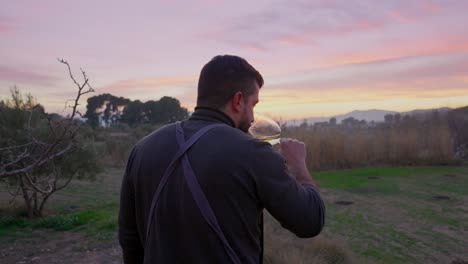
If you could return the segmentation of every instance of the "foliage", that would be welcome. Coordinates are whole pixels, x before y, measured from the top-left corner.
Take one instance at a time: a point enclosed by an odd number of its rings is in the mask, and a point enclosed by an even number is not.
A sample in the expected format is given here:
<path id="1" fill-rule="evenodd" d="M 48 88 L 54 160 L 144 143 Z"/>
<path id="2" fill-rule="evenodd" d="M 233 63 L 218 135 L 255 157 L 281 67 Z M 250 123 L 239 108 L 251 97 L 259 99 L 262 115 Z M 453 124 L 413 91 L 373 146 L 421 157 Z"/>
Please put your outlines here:
<path id="1" fill-rule="evenodd" d="M 7 185 L 13 201 L 19 196 L 23 198 L 28 212 L 28 217 L 41 216 L 45 204 L 54 193 L 66 187 L 75 176 L 84 179 L 92 179 L 99 170 L 93 145 L 93 141 L 87 141 L 80 134 L 82 122 L 74 117 L 79 114 L 77 108 L 80 97 L 85 94 L 94 91 L 89 84 L 86 74 L 82 71 L 84 82 L 80 85 L 74 78 L 69 65 L 66 61 L 58 60 L 67 66 L 71 78 L 78 88 L 77 96 L 71 106 L 72 112 L 69 116 L 65 118 L 55 114 L 46 114 L 42 106 L 37 104 L 33 96 L 29 94 L 23 95 L 16 87 L 11 90 L 11 99 L 0 102 L 0 180 Z M 89 90 L 82 90 L 87 86 Z"/>
<path id="2" fill-rule="evenodd" d="M 88 120 L 89 123 L 93 126 L 99 125 L 99 115 L 102 114 L 102 118 L 106 123 L 110 121 L 111 116 L 114 114 L 121 114 L 122 111 L 121 108 L 127 106 L 130 102 L 130 100 L 122 97 L 117 97 L 107 93 L 87 98 L 87 110 L 85 116 Z"/>
<path id="3" fill-rule="evenodd" d="M 85 116 L 93 127 L 100 125 L 108 126 L 122 123 L 134 126 L 145 124 L 165 124 L 177 121 L 188 117 L 187 109 L 180 106 L 180 102 L 174 98 L 166 96 L 157 101 L 150 100 L 144 103 L 138 100 L 134 101 L 121 97 L 117 97 L 110 94 L 102 94 L 88 98 L 87 111 Z"/>

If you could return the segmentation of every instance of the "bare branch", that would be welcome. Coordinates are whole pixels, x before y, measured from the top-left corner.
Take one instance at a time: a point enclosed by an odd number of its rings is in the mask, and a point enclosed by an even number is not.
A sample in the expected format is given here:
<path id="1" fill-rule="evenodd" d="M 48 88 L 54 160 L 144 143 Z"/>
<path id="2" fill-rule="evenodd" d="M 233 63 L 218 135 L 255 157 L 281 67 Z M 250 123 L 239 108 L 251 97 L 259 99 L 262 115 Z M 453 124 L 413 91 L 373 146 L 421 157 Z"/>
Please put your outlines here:
<path id="1" fill-rule="evenodd" d="M 71 106 L 67 103 L 71 102 L 75 102 L 74 101 L 73 99 L 70 99 L 66 100 L 64 104 L 65 106 L 64 107 L 64 111 L 67 107 L 68 108 Z"/>
<path id="2" fill-rule="evenodd" d="M 49 131 L 51 131 L 51 136 L 55 137 L 54 138 L 55 141 L 57 138 L 56 131 L 54 130 L 57 130 L 52 127 L 52 121 L 48 115 L 46 116 L 47 120 L 47 124 L 49 128 Z"/>
<path id="3" fill-rule="evenodd" d="M 62 59 L 56 59 L 61 63 L 66 65 L 69 76 L 78 89 L 75 98 L 66 102 L 66 108 L 72 108 L 71 114 L 65 118 L 57 120 L 52 118 L 43 111 L 36 111 L 39 106 L 35 103 L 32 96 L 28 95 L 25 102 L 18 90 L 12 90 L 12 95 L 14 99 L 14 106 L 23 111 L 29 112 L 29 116 L 24 116 L 25 120 L 25 127 L 22 134 L 26 137 L 27 142 L 17 146 L 11 146 L 0 148 L 0 179 L 16 176 L 18 186 L 15 191 L 8 190 L 14 199 L 21 193 L 28 209 L 29 216 L 35 215 L 39 215 L 47 199 L 55 192 L 64 188 L 70 183 L 75 174 L 68 175 L 64 182 L 58 180 L 63 176 L 59 166 L 55 166 L 56 158 L 66 155 L 74 149 L 79 142 L 77 135 L 78 131 L 82 124 L 73 118 L 77 116 L 84 117 L 78 109 L 80 98 L 87 93 L 95 92 L 93 88 L 89 83 L 89 79 L 85 71 L 80 68 L 81 73 L 83 77 L 83 82 L 79 83 L 73 74 L 70 64 L 66 61 Z M 47 164 L 52 164 L 53 173 L 34 175 L 36 169 Z M 48 134 L 44 134 L 44 136 L 38 136 L 36 126 L 44 124 L 48 130 Z M 42 115 L 36 116 L 35 111 Z M 36 117 L 40 118 L 38 124 Z M 58 182 L 63 183 L 58 187 Z"/>
<path id="4" fill-rule="evenodd" d="M 59 59 L 59 63 L 60 62 L 66 65 L 69 71 L 70 76 L 73 81 L 78 87 L 78 91 L 72 107 L 73 108 L 72 113 L 67 119 L 70 123 L 63 126 L 64 128 L 62 132 L 58 136 L 56 133 L 58 126 L 51 130 L 54 137 L 52 143 L 45 143 L 40 141 L 33 136 L 31 128 L 32 110 L 29 118 L 28 123 L 28 127 L 29 135 L 33 142 L 31 143 L 36 146 L 41 145 L 47 148 L 39 156 L 36 162 L 34 162 L 30 165 L 22 169 L 5 172 L 0 172 L 0 178 L 7 177 L 13 175 L 17 173 L 24 173 L 37 167 L 52 159 L 65 153 L 67 151 L 59 151 L 52 155 L 50 155 L 59 144 L 59 143 L 67 141 L 69 142 L 73 142 L 79 127 L 79 125 L 75 125 L 73 119 L 78 112 L 77 108 L 79 104 L 80 97 L 84 94 L 94 91 L 93 90 L 85 73 L 82 69 L 82 73 L 84 78 L 84 83 L 81 85 L 77 82 L 73 75 L 71 71 L 70 65 L 64 59 Z M 89 91 L 82 92 L 82 91 L 85 86 L 89 87 Z M 49 123 L 49 128 L 53 128 L 50 123 L 50 119 L 48 119 Z M 22 159 L 22 158 L 15 160 L 16 163 Z M 68 145 L 67 149 L 72 146 Z M 10 166 L 15 162 L 9 164 Z M 5 165 L 1 168 L 4 169 Z"/>
<path id="5" fill-rule="evenodd" d="M 11 193 L 9 190 L 9 192 L 12 197 L 9 202 L 9 204 L 12 204 L 15 199 L 16 201 L 16 197 L 17 197 L 19 193 L 21 188 L 20 187 L 18 184 L 16 190 L 14 193 Z"/>
<path id="6" fill-rule="evenodd" d="M 56 187 L 56 191 L 57 191 L 61 190 L 67 186 L 68 186 L 68 185 L 71 181 L 72 180 L 74 175 L 73 175 L 71 176 L 67 179 L 67 180 L 62 186 L 58 187 Z"/>
<path id="7" fill-rule="evenodd" d="M 75 79 L 72 73 L 71 68 L 68 62 L 62 59 L 57 58 L 57 60 L 61 63 L 66 65 L 68 69 L 70 77 L 72 80 L 78 87 L 78 88 L 82 87 L 80 85 Z"/>
<path id="8" fill-rule="evenodd" d="M 27 148 L 23 153 L 19 154 L 16 159 L 8 163 L 2 165 L 0 169 L 3 170 L 10 166 L 17 164 L 24 159 L 30 156 L 30 152 L 29 154 Z M 0 172 L 0 178 L 2 178 L 1 175 L 2 175 Z"/>
<path id="9" fill-rule="evenodd" d="M 45 158 L 43 158 L 38 160 L 34 163 L 28 166 L 24 167 L 20 169 L 10 171 L 0 172 L 0 179 L 3 178 L 9 177 L 15 175 L 25 173 L 37 167 L 41 166 L 47 162 L 51 161 L 53 159 L 61 156 L 68 152 L 68 151 L 72 149 L 73 145 L 69 144 L 66 148 L 56 153 Z"/>
<path id="10" fill-rule="evenodd" d="M 11 205 L 16 198 L 19 193 L 20 189 L 20 187 L 18 183 L 18 179 L 14 179 L 17 181 L 13 184 L 10 184 L 8 181 L 6 182 L 8 194 L 9 193 L 12 197 L 9 202 Z M 13 190 L 12 192 L 11 187 L 15 187 L 16 189 L 14 192 Z"/>
<path id="11" fill-rule="evenodd" d="M 32 144 L 34 143 L 32 142 L 31 142 L 24 144 L 15 146 L 0 148 L 0 151 L 5 151 L 7 150 L 19 148 L 31 145 Z"/>
<path id="12" fill-rule="evenodd" d="M 29 172 L 26 172 L 22 175 L 27 179 L 29 186 L 31 186 L 33 190 L 42 194 L 48 194 L 49 192 L 40 188 L 40 187 L 35 184 L 35 180 L 32 180 L 29 174 Z"/>
<path id="13" fill-rule="evenodd" d="M 84 117 L 80 111 L 77 111 L 77 113 L 81 118 L 85 118 Z"/>

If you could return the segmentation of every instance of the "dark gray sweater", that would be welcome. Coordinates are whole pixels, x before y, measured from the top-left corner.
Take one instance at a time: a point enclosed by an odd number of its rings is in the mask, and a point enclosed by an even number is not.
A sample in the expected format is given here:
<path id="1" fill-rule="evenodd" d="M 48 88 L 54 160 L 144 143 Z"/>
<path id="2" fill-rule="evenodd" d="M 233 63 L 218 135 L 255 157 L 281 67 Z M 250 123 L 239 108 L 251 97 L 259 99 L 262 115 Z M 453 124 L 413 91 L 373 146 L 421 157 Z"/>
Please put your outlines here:
<path id="1" fill-rule="evenodd" d="M 214 123 L 223 123 L 227 125 L 212 129 L 196 142 L 188 152 L 190 162 L 201 186 L 218 220 L 220 226 L 229 243 L 243 263 L 259 263 L 262 251 L 260 242 L 261 236 L 259 221 L 262 210 L 266 209 L 285 227 L 300 237 L 311 237 L 319 234 L 324 225 L 325 209 L 323 202 L 318 193 L 311 185 L 299 184 L 288 174 L 283 157 L 267 143 L 254 139 L 234 127 L 233 121 L 224 113 L 206 108 L 197 108 L 190 118 L 182 123 L 186 140 L 202 127 Z M 188 188 L 183 175 L 182 166 L 178 167 L 170 177 L 160 196 L 159 206 L 155 209 L 150 238 L 146 237 L 147 220 L 152 198 L 164 172 L 178 148 L 176 140 L 175 125 L 170 124 L 152 133 L 136 144 L 129 158 L 122 185 L 119 218 L 119 240 L 122 247 L 125 263 L 166 263 L 229 263 L 230 261 L 219 239 L 203 218 Z M 143 250 L 146 239 L 150 248 Z"/>

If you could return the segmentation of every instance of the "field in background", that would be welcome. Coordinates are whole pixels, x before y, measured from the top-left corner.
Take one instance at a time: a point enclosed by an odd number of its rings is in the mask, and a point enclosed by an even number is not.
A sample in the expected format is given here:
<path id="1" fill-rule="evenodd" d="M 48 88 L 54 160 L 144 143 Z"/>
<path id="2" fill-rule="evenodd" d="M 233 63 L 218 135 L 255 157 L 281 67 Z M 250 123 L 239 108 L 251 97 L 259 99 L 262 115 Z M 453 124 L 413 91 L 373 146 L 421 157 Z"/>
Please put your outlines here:
<path id="1" fill-rule="evenodd" d="M 328 231 L 348 242 L 354 252 L 365 259 L 386 263 L 450 263 L 458 258 L 466 261 L 468 257 L 466 246 L 468 242 L 467 223 L 468 209 L 468 168 L 458 167 L 397 167 L 395 168 L 375 168 L 317 173 L 316 178 L 322 184 L 328 210 Z"/>
<path id="2" fill-rule="evenodd" d="M 455 153 L 456 146 L 455 141 L 456 135 L 446 122 L 430 120 L 426 122 L 409 121 L 394 123 L 377 123 L 373 125 L 356 123 L 338 125 L 327 123 L 310 126 L 288 127 L 283 128 L 282 136 L 294 138 L 304 142 L 307 147 L 307 161 L 310 167 L 316 170 L 345 169 L 360 167 L 379 166 L 457 165 L 462 162 L 461 156 Z"/>
<path id="3" fill-rule="evenodd" d="M 468 242 L 467 227 L 468 205 L 468 167 L 385 167 L 321 172 L 314 175 L 318 181 L 327 206 L 326 228 L 319 237 L 311 239 L 299 239 L 284 229 L 273 219 L 267 215 L 265 219 L 265 241 L 266 249 L 265 263 L 451 263 L 457 260 L 468 260 L 468 254 L 464 247 Z M 97 182 L 73 182 L 70 187 L 51 200 L 47 212 L 50 216 L 36 220 L 28 220 L 20 216 L 13 216 L 11 211 L 5 211 L 8 196 L 1 192 L 0 231 L 0 263 L 32 262 L 37 263 L 60 263 L 66 260 L 76 263 L 120 263 L 121 259 L 116 234 L 119 189 L 123 167 L 107 167 Z"/>

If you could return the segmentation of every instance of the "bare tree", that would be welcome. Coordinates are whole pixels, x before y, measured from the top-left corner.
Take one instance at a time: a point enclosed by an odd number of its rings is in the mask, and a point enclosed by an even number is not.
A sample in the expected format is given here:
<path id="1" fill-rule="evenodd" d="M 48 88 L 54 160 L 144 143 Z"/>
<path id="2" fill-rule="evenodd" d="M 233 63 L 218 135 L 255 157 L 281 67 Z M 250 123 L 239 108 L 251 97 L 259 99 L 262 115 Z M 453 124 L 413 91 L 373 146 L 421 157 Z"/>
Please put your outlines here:
<path id="1" fill-rule="evenodd" d="M 55 118 L 51 115 L 48 115 L 40 105 L 33 103 L 33 97 L 28 94 L 25 102 L 17 89 L 12 90 L 12 107 L 20 110 L 22 114 L 26 115 L 24 128 L 12 136 L 11 141 L 12 145 L 8 144 L 0 145 L 0 179 L 8 183 L 10 193 L 13 201 L 19 194 L 23 197 L 29 217 L 40 216 L 45 204 L 52 194 L 66 187 L 74 177 L 76 171 L 65 170 L 60 164 L 64 158 L 80 149 L 80 142 L 77 135 L 82 122 L 75 118 L 82 115 L 77 109 L 82 96 L 94 91 L 85 72 L 80 68 L 83 79 L 81 83 L 76 80 L 68 62 L 62 59 L 57 60 L 67 67 L 70 78 L 77 87 L 77 92 L 75 98 L 66 102 L 66 107 L 71 108 L 71 113 L 65 118 Z"/>

